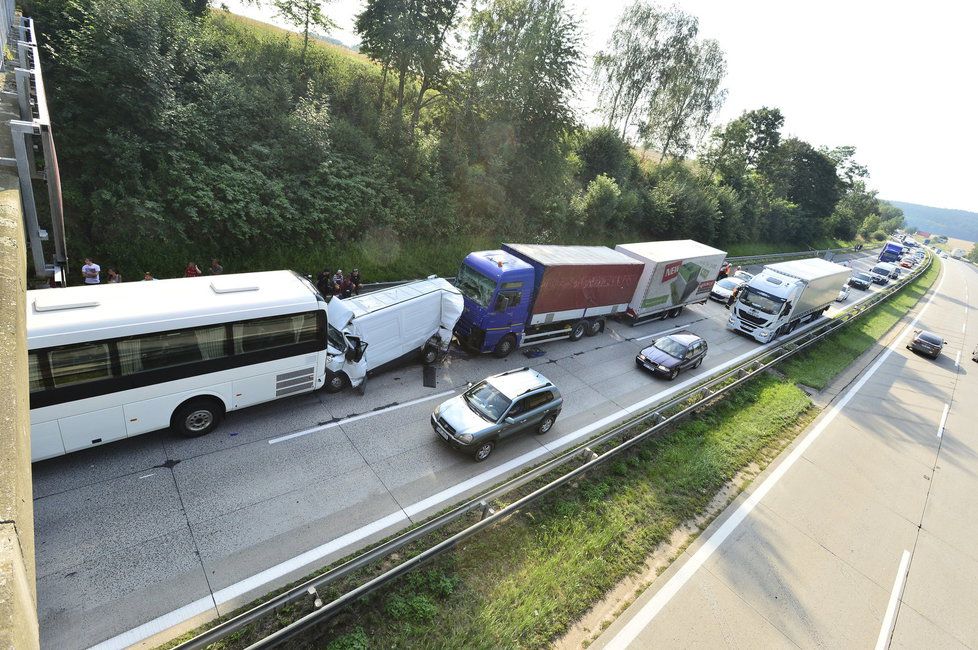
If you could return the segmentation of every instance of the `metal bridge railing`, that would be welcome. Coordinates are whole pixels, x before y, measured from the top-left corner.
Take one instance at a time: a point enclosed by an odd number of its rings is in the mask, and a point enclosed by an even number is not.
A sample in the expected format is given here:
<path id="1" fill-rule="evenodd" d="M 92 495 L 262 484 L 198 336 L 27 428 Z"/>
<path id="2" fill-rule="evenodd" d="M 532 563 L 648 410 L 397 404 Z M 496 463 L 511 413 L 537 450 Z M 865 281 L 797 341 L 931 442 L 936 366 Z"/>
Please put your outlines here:
<path id="1" fill-rule="evenodd" d="M 548 460 L 450 509 L 407 531 L 224 622 L 177 646 L 177 650 L 194 650 L 207 647 L 270 614 L 284 605 L 309 597 L 317 599 L 314 610 L 254 644 L 249 649 L 276 647 L 310 627 L 327 621 L 353 602 L 456 546 L 461 542 L 524 508 L 547 494 L 577 479 L 651 437 L 663 434 L 667 428 L 703 408 L 716 398 L 733 390 L 766 370 L 829 336 L 887 299 L 929 268 L 933 255 L 928 255 L 927 260 L 900 280 L 852 305 L 833 317 L 804 326 L 775 346 L 763 349 L 742 362 L 717 372 L 679 394 L 652 406 L 643 414 L 622 422 L 596 437 L 580 442 Z M 320 603 L 317 591 L 457 521 L 473 512 L 482 513 L 479 520 L 328 603 Z M 583 463 L 497 511 L 491 509 L 488 503 L 569 464 L 579 463 Z M 594 451 L 616 441 L 621 443 L 601 453 Z"/>

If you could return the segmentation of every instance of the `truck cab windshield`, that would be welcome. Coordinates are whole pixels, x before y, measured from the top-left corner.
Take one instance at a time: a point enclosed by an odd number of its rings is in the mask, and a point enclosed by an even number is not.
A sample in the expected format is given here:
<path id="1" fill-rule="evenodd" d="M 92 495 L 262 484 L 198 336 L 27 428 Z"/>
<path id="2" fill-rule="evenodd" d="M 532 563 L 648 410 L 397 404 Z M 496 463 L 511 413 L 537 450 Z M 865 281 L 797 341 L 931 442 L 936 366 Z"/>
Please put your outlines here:
<path id="1" fill-rule="evenodd" d="M 778 314 L 784 304 L 785 300 L 759 291 L 749 286 L 740 296 L 740 301 L 748 306 L 769 314 Z"/>
<path id="2" fill-rule="evenodd" d="M 495 290 L 496 285 L 494 281 L 468 266 L 464 264 L 460 267 L 457 279 L 457 285 L 462 294 L 483 307 L 487 307 L 492 296 Z"/>

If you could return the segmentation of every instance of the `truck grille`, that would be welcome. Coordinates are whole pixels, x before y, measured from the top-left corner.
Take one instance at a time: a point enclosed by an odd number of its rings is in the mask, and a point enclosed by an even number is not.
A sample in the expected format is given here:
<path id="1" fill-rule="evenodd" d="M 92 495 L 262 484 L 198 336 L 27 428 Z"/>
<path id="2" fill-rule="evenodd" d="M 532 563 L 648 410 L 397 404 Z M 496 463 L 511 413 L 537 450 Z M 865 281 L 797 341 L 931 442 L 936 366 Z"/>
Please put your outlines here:
<path id="1" fill-rule="evenodd" d="M 762 319 L 754 316 L 742 310 L 738 310 L 738 314 L 741 319 L 750 323 L 757 326 L 762 325 L 766 322 Z"/>

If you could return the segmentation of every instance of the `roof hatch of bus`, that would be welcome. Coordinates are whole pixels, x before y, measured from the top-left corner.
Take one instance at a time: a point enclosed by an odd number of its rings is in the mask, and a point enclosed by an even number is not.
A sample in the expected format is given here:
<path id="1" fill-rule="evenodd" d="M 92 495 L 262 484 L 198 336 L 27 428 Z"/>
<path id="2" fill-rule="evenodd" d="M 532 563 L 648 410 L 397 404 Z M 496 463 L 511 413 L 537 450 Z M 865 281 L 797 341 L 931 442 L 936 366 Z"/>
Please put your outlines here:
<path id="1" fill-rule="evenodd" d="M 36 296 L 33 302 L 34 309 L 38 312 L 46 312 L 84 308 L 95 307 L 100 304 L 97 300 L 87 299 L 83 297 L 65 298 L 58 289 Z"/>
<path id="2" fill-rule="evenodd" d="M 211 288 L 215 293 L 220 294 L 234 293 L 252 291 L 256 291 L 260 288 L 255 284 L 253 280 L 229 277 L 213 278 L 210 284 Z"/>

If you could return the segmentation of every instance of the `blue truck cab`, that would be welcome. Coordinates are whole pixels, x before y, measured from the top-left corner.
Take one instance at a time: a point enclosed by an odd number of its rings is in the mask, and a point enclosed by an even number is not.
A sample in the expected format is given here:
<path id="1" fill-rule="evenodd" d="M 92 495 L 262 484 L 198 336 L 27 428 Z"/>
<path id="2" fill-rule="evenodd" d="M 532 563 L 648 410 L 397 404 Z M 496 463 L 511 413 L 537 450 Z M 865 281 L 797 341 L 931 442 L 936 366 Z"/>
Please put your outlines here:
<path id="1" fill-rule="evenodd" d="M 505 356 L 520 344 L 528 319 L 535 283 L 534 268 L 528 263 L 502 250 L 472 252 L 462 261 L 455 284 L 464 296 L 464 309 L 456 327 L 456 334 L 460 344 L 469 349 L 481 352 L 492 352 L 500 356 Z"/>
<path id="2" fill-rule="evenodd" d="M 878 257 L 878 261 L 891 263 L 895 262 L 898 263 L 904 252 L 904 246 L 900 243 L 891 241 L 886 243 Z"/>

